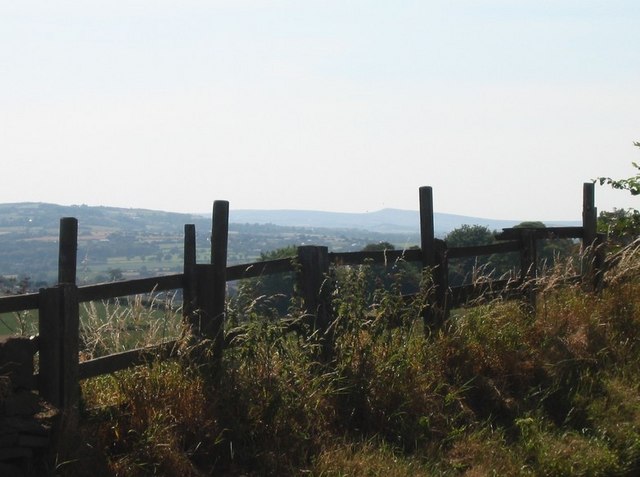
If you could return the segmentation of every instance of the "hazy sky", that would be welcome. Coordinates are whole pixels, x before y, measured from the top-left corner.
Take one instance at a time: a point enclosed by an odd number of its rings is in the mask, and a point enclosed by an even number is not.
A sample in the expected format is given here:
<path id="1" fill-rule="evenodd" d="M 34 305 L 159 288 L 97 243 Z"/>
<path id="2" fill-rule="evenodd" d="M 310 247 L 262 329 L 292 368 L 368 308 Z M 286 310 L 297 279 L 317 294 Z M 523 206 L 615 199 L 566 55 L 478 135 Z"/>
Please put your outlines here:
<path id="1" fill-rule="evenodd" d="M 631 144 L 640 140 L 640 2 L 636 0 L 502 0 L 482 1 L 216 0 L 38 1 L 0 2 L 0 202 L 32 201 L 145 208 L 187 212 L 209 211 L 213 199 L 229 199 L 232 208 L 286 208 L 358 212 L 389 208 L 418 209 L 418 186 L 433 185 L 436 211 L 515 220 L 580 219 L 582 183 L 598 176 L 629 177 L 634 171 L 630 161 L 640 161 L 640 150 Z M 597 187 L 597 208 L 640 206 L 638 198 Z"/>

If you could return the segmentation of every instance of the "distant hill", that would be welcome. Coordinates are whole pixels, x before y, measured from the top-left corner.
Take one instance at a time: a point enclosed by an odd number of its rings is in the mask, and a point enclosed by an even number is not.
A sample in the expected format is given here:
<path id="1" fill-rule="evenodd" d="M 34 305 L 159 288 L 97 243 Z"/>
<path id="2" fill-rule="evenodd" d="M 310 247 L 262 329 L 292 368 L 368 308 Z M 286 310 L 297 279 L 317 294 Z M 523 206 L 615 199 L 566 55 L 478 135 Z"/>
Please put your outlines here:
<path id="1" fill-rule="evenodd" d="M 23 203 L 0 204 L 0 227 L 11 227 L 26 230 L 56 228 L 61 217 L 72 216 L 78 218 L 80 226 L 103 227 L 110 229 L 160 231 L 170 232 L 181 231 L 185 223 L 194 223 L 198 226 L 207 226 L 210 222 L 210 216 L 203 214 L 186 214 L 142 209 L 79 205 L 67 206 L 45 203 Z M 386 208 L 378 211 L 362 213 L 348 213 L 305 210 L 255 210 L 231 209 L 229 219 L 231 224 L 268 224 L 290 227 L 344 229 L 359 229 L 380 233 L 419 234 L 419 211 Z M 442 236 L 464 224 L 485 226 L 492 230 L 496 230 L 517 225 L 522 220 L 501 220 L 441 213 L 434 213 L 434 224 L 436 235 Z M 548 225 L 579 225 L 578 221 L 554 222 L 545 222 L 543 218 L 539 218 Z"/>
<path id="2" fill-rule="evenodd" d="M 186 214 L 140 209 L 85 206 L 63 206 L 54 204 L 26 203 L 0 204 L 0 293 L 19 287 L 20 277 L 29 277 L 34 287 L 55 281 L 57 266 L 57 245 L 60 217 L 76 217 L 79 223 L 78 278 L 83 283 L 106 281 L 115 276 L 130 278 L 180 272 L 183 266 L 182 257 L 185 224 L 196 224 L 198 261 L 206 264 L 210 259 L 210 242 L 211 216 L 202 214 Z M 230 210 L 228 264 L 252 263 L 263 253 L 292 245 L 323 245 L 336 252 L 358 251 L 369 244 L 388 241 L 400 249 L 420 244 L 418 211 L 386 209 L 368 213 L 345 213 L 291 210 Z M 448 214 L 435 214 L 435 234 L 440 237 L 463 224 L 483 225 L 494 231 L 515 225 L 519 221 L 501 221 Z"/>
<path id="3" fill-rule="evenodd" d="M 119 230 L 138 229 L 167 230 L 167 228 L 180 230 L 185 223 L 204 222 L 207 218 L 197 214 L 185 214 L 141 209 L 78 205 L 66 206 L 47 203 L 41 203 L 21 202 L 0 204 L 0 228 L 10 227 L 17 230 L 21 229 L 25 231 L 52 228 L 57 229 L 60 217 L 77 217 L 80 227 L 100 227 Z"/>
<path id="4" fill-rule="evenodd" d="M 288 226 L 361 229 L 382 233 L 419 233 L 419 211 L 414 211 L 388 208 L 373 212 L 361 213 L 349 213 L 295 210 L 231 210 L 230 215 L 230 221 L 238 223 L 270 223 L 275 225 Z M 442 213 L 434 213 L 434 228 L 437 236 L 442 236 L 464 224 L 485 226 L 492 230 L 499 230 L 519 224 L 523 220 L 499 220 Z M 561 223 L 550 222 L 546 225 L 579 225 L 579 222 L 568 222 Z"/>

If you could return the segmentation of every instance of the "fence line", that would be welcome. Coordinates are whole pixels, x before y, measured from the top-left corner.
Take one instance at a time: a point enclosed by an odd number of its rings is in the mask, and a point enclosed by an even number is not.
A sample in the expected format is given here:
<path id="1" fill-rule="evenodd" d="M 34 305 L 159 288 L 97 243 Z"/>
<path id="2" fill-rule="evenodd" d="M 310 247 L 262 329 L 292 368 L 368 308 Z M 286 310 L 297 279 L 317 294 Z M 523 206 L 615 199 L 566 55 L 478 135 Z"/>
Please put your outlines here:
<path id="1" fill-rule="evenodd" d="M 213 202 L 211 264 L 196 264 L 195 225 L 185 224 L 184 257 L 184 271 L 180 274 L 77 287 L 76 282 L 76 267 L 78 222 L 75 218 L 61 218 L 60 226 L 58 285 L 42 289 L 37 293 L 0 298 L 0 313 L 38 309 L 39 313 L 39 335 L 36 341 L 41 363 L 37 383 L 40 394 L 51 403 L 64 409 L 76 409 L 79 397 L 79 380 L 109 373 L 147 362 L 157 357 L 168 358 L 176 355 L 176 341 L 170 341 L 155 346 L 118 353 L 79 363 L 79 305 L 83 302 L 162 291 L 182 290 L 184 319 L 196 336 L 213 340 L 218 359 L 224 347 L 225 297 L 227 281 L 258 277 L 278 273 L 295 272 L 303 305 L 319 329 L 328 329 L 331 319 L 329 296 L 325 279 L 331 266 L 357 265 L 366 263 L 387 264 L 401 260 L 418 263 L 432 271 L 433 288 L 423 315 L 425 329 L 435 326 L 445 320 L 450 309 L 485 294 L 525 297 L 535 305 L 535 290 L 530 285 L 537 272 L 536 242 L 541 239 L 572 238 L 582 239 L 584 249 L 592 252 L 583 265 L 591 289 L 600 284 L 602 257 L 588 247 L 598 244 L 593 183 L 586 183 L 583 188 L 583 227 L 515 228 L 506 229 L 495 237 L 503 242 L 489 245 L 449 248 L 444 241 L 435 238 L 433 223 L 433 195 L 430 186 L 419 189 L 421 249 L 330 253 L 326 247 L 301 246 L 296 257 L 226 267 L 227 252 L 229 204 L 225 201 Z M 448 281 L 448 263 L 450 259 L 515 252 L 520 254 L 520 277 L 516 280 L 494 280 L 475 285 L 450 287 Z"/>

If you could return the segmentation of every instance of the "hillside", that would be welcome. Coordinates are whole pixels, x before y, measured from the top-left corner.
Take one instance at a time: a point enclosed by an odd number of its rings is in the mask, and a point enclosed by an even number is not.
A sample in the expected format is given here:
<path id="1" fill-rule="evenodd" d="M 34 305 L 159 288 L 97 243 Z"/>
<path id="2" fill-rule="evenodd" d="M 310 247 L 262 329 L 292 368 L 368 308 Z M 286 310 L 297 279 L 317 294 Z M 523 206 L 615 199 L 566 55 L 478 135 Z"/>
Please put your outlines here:
<path id="1" fill-rule="evenodd" d="M 79 222 L 79 280 L 83 283 L 106 281 L 121 276 L 129 278 L 179 272 L 182 268 L 183 233 L 185 223 L 196 224 L 199 262 L 209 261 L 209 231 L 211 227 L 211 216 L 200 214 L 186 214 L 139 209 L 85 206 L 61 206 L 53 203 L 22 203 L 0 204 L 0 276 L 17 282 L 20 278 L 29 277 L 31 286 L 38 286 L 55 281 L 57 262 L 57 243 L 60 217 L 76 217 Z M 345 213 L 292 210 L 230 210 L 229 264 L 249 263 L 266 252 L 291 245 L 313 244 L 327 246 L 333 251 L 356 251 L 371 243 L 388 241 L 400 248 L 419 244 L 419 216 L 417 211 L 386 209 L 367 213 Z M 481 218 L 435 213 L 436 235 L 441 236 L 465 223 L 483 225 L 493 230 L 515 225 L 519 221 L 499 221 Z"/>
<path id="2" fill-rule="evenodd" d="M 363 213 L 350 213 L 296 210 L 232 210 L 230 214 L 230 221 L 241 223 L 270 223 L 283 226 L 296 226 L 334 228 L 350 228 L 361 229 L 383 233 L 415 233 L 419 228 L 419 212 L 411 210 L 389 209 Z M 491 230 L 498 230 L 516 225 L 524 220 L 500 220 L 435 212 L 434 217 L 435 236 L 443 236 L 452 230 L 464 224 L 485 226 Z M 545 221 L 549 225 L 578 225 L 578 222 L 572 221 L 559 222 Z"/>
<path id="3" fill-rule="evenodd" d="M 131 278 L 178 272 L 182 271 L 182 254 L 185 224 L 195 224 L 197 233 L 198 260 L 202 263 L 209 261 L 211 218 L 200 214 L 184 214 L 138 209 L 80 206 L 64 206 L 40 203 L 0 204 L 0 277 L 17 285 L 21 278 L 29 277 L 31 288 L 55 281 L 57 270 L 57 244 L 60 217 L 75 217 L 79 220 L 78 278 L 81 283 L 107 281 L 120 276 Z M 382 233 L 361 228 L 332 228 L 305 226 L 275 225 L 266 220 L 251 222 L 231 211 L 228 264 L 251 263 L 263 253 L 291 245 L 311 244 L 328 246 L 333 251 L 358 251 L 369 243 L 388 241 L 402 247 L 413 245 L 419 241 L 417 229 L 411 232 Z"/>

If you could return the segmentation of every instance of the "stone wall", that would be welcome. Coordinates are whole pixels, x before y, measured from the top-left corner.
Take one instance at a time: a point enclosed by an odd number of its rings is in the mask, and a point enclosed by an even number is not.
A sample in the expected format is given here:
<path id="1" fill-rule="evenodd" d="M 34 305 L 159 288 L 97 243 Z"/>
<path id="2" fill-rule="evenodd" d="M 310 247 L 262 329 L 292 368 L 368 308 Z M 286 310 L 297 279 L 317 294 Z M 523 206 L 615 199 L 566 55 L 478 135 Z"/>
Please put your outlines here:
<path id="1" fill-rule="evenodd" d="M 1 337 L 0 342 L 0 476 L 29 476 L 53 474 L 53 469 L 48 468 L 48 452 L 53 428 L 59 414 L 57 410 L 40 399 L 35 390 L 36 384 L 34 377 L 34 355 L 36 351 L 35 339 L 15 337 Z"/>

